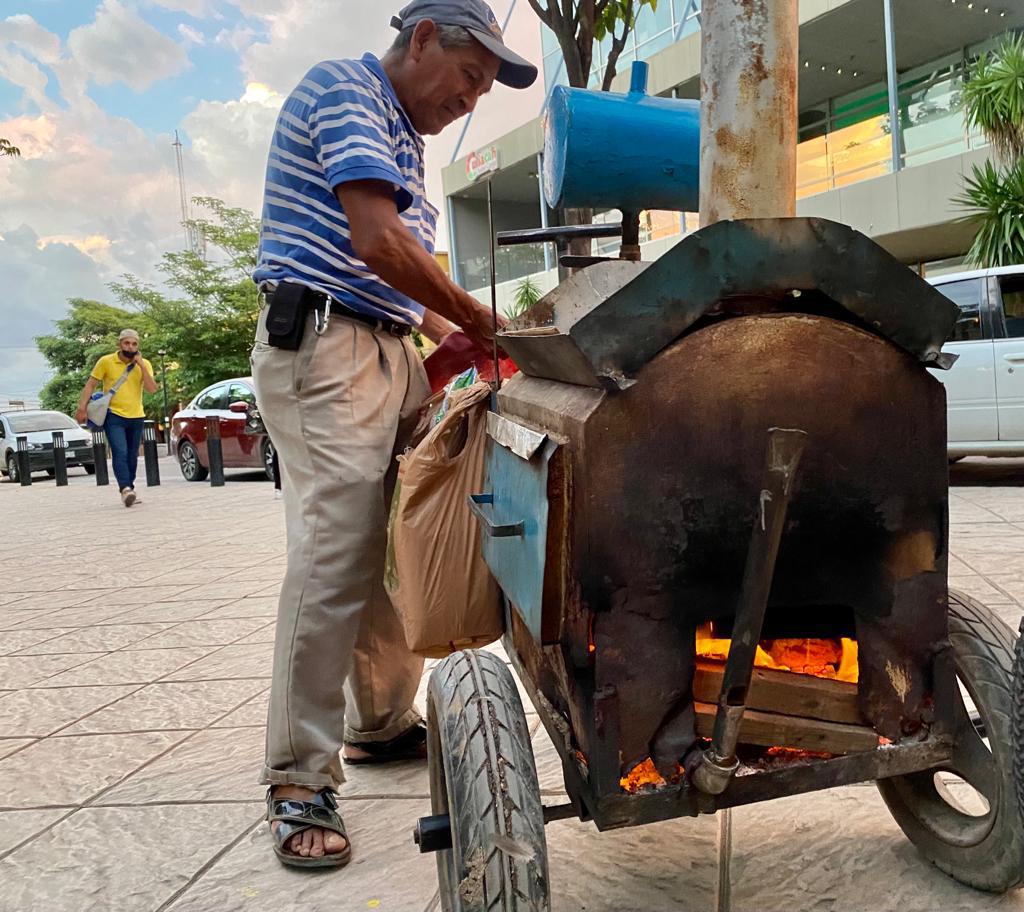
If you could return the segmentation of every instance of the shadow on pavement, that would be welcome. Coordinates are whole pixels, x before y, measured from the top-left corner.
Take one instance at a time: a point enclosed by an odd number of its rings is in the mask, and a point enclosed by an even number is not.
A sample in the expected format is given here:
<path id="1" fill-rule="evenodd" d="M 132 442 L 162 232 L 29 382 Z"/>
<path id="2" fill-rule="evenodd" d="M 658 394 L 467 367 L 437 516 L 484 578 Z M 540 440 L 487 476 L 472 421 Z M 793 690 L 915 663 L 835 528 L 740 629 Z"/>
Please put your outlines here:
<path id="1" fill-rule="evenodd" d="M 990 486 L 995 487 L 1024 486 L 1024 458 L 1002 458 L 968 457 L 950 466 L 950 487 Z"/>

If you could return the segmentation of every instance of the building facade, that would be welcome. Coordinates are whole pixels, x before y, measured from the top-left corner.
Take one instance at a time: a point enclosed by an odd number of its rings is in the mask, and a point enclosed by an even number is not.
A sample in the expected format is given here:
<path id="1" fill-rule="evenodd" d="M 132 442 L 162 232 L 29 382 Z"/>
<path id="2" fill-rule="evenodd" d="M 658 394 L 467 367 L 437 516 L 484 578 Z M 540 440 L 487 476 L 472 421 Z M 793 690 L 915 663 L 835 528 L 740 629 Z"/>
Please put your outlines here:
<path id="1" fill-rule="evenodd" d="M 962 176 L 989 157 L 984 138 L 968 129 L 961 104 L 961 87 L 972 63 L 1009 31 L 1024 30 L 1024 2 L 1009 0 L 893 0 L 892 46 L 896 75 L 891 88 L 886 63 L 887 42 L 882 0 L 800 0 L 799 144 L 797 151 L 798 215 L 835 219 L 862 231 L 906 263 L 936 270 L 957 265 L 971 243 L 974 231 L 952 200 L 962 191 Z M 452 163 L 442 174 L 447 210 L 452 276 L 469 291 L 482 294 L 489 282 L 486 186 L 491 185 L 496 231 L 560 224 L 560 214 L 545 207 L 540 182 L 543 133 L 539 117 Z M 655 11 L 645 6 L 628 47 L 620 58 L 612 91 L 628 89 L 630 62 L 641 58 L 650 64 L 650 94 L 688 98 L 699 98 L 700 42 L 699 0 L 661 0 Z M 526 276 L 543 291 L 558 282 L 551 245 L 499 249 L 495 263 L 501 301 L 508 300 Z M 656 258 L 698 225 L 695 213 L 644 212 L 642 224 L 644 259 Z M 543 70 L 547 91 L 566 79 L 554 36 L 542 29 Z M 606 46 L 596 51 L 591 83 L 595 85 L 604 68 Z M 597 216 L 618 221 L 617 212 Z"/>

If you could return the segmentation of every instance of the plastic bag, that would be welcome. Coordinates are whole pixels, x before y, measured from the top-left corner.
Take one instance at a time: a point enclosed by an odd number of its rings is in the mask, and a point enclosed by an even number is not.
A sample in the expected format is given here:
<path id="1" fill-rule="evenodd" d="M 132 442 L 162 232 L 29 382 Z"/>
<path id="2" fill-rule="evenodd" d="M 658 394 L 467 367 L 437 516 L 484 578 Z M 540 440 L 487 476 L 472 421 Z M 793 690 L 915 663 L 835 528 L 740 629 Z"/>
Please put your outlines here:
<path id="1" fill-rule="evenodd" d="M 495 368 L 492 350 L 481 348 L 460 331 L 456 331 L 445 337 L 439 346 L 424 359 L 424 366 L 433 392 L 437 392 L 445 386 L 451 378 L 462 373 L 472 367 L 476 367 L 480 380 L 491 381 L 495 380 Z M 500 357 L 499 362 L 501 380 L 507 379 L 517 372 L 516 364 L 508 357 Z"/>
<path id="2" fill-rule="evenodd" d="M 412 452 L 400 457 L 398 481 L 389 520 L 385 585 L 401 621 L 409 649 L 423 656 L 439 658 L 463 648 L 477 648 L 499 639 L 505 627 L 500 592 L 482 556 L 480 529 L 467 504 L 468 494 L 479 492 L 483 487 L 487 413 L 490 386 L 484 382 L 450 392 L 448 411 Z"/>

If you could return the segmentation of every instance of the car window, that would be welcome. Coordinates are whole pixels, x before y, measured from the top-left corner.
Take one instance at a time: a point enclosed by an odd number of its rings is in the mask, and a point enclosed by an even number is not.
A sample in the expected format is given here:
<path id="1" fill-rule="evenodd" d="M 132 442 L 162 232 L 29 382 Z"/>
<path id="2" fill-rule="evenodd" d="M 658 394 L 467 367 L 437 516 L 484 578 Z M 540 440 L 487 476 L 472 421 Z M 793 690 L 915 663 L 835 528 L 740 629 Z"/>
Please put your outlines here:
<path id="1" fill-rule="evenodd" d="M 228 404 L 241 401 L 253 406 L 256 406 L 256 398 L 254 392 L 248 385 L 240 383 L 233 383 L 230 387 L 228 398 Z"/>
<path id="2" fill-rule="evenodd" d="M 1019 338 L 1024 337 L 1024 275 L 1007 275 L 999 277 L 999 281 L 1007 336 L 1011 338 Z"/>
<path id="3" fill-rule="evenodd" d="M 199 396 L 196 402 L 196 409 L 217 410 L 222 410 L 227 408 L 227 386 L 220 386 L 207 391 Z"/>
<path id="4" fill-rule="evenodd" d="M 954 328 L 953 333 L 948 341 L 952 342 L 978 340 L 984 337 L 982 326 L 983 280 L 979 278 L 935 285 L 936 289 L 956 304 L 960 309 L 960 315 Z"/>
<path id="5" fill-rule="evenodd" d="M 56 430 L 80 429 L 72 418 L 59 412 L 50 411 L 27 413 L 23 415 L 12 414 L 7 417 L 13 435 Z"/>

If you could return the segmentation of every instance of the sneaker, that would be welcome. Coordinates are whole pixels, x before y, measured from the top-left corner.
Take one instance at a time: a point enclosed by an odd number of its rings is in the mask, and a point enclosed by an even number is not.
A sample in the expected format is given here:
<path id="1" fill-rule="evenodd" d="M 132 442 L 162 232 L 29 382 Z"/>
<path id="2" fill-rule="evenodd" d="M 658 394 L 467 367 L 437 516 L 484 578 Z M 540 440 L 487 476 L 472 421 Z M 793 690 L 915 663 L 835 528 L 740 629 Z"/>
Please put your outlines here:
<path id="1" fill-rule="evenodd" d="M 122 502 L 126 508 L 130 508 L 136 501 L 136 495 L 133 489 L 125 488 L 121 493 Z"/>

